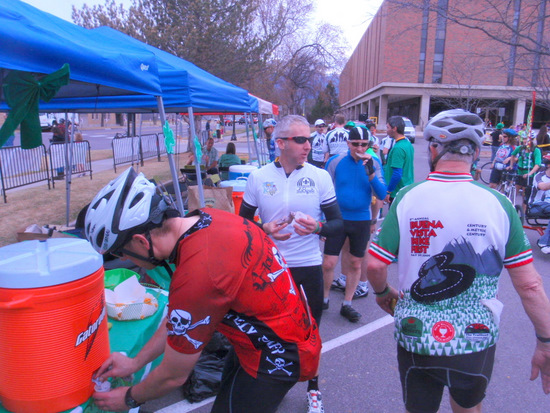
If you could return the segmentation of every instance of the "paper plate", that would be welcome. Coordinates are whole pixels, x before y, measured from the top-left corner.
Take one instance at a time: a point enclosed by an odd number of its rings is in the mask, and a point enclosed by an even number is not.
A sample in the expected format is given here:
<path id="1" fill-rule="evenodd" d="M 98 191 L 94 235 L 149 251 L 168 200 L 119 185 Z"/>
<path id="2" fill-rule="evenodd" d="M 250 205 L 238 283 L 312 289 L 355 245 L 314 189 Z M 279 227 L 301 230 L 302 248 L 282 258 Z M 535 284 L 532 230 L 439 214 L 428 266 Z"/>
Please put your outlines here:
<path id="1" fill-rule="evenodd" d="M 133 303 L 114 303 L 108 299 L 115 293 L 107 288 L 105 291 L 107 312 L 108 316 L 119 321 L 136 320 L 143 319 L 152 315 L 158 310 L 158 299 L 150 293 L 145 293 L 143 302 Z"/>

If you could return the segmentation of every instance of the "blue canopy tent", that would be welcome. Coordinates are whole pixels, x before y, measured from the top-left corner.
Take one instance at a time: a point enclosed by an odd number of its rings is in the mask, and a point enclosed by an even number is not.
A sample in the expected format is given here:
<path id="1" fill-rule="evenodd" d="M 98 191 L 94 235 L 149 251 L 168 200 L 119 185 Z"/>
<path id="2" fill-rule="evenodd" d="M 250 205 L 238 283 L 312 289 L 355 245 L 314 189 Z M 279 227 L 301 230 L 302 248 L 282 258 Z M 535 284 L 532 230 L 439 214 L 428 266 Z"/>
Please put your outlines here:
<path id="1" fill-rule="evenodd" d="M 0 81 L 3 85 L 5 77 L 14 70 L 44 75 L 57 71 L 67 63 L 70 69 L 70 82 L 57 91 L 57 98 L 72 98 L 126 95 L 145 95 L 158 96 L 162 94 L 155 55 L 145 50 L 116 48 L 93 39 L 88 30 L 37 9 L 18 0 L 2 1 L 0 3 L 0 36 L 2 43 L 0 50 Z M 70 191 L 70 167 L 67 176 L 67 222 L 69 219 Z M 0 110 L 6 111 L 10 110 L 2 89 L 0 95 Z M 59 111 L 71 111 L 71 106 L 58 106 Z"/>
<path id="2" fill-rule="evenodd" d="M 70 63 L 71 79 L 69 85 L 62 87 L 57 94 L 57 98 L 75 97 L 89 97 L 142 94 L 156 96 L 162 94 L 155 54 L 144 50 L 116 48 L 112 45 L 96 41 L 88 30 L 33 7 L 18 0 L 0 1 L 0 36 L 2 43 L 0 50 L 0 68 L 4 77 L 6 70 L 16 70 L 48 74 L 58 70 L 64 63 Z M 4 98 L 0 95 L 0 102 L 4 102 Z"/>
<path id="3" fill-rule="evenodd" d="M 249 96 L 247 91 L 215 76 L 185 60 L 135 39 L 129 36 L 109 27 L 100 27 L 88 31 L 95 40 L 115 45 L 120 48 L 132 47 L 150 52 L 156 56 L 162 91 L 163 100 L 165 111 L 174 112 L 187 112 L 189 107 L 201 112 L 230 112 L 243 113 L 251 111 Z M 157 103 L 155 99 L 149 96 L 106 96 L 97 100 L 81 99 L 76 102 L 68 101 L 75 110 L 87 110 L 93 108 L 98 111 L 144 112 L 157 111 Z M 44 107 L 62 104 L 62 100 L 54 102 Z"/>
<path id="4" fill-rule="evenodd" d="M 109 27 L 100 27 L 89 31 L 94 38 L 103 42 L 116 45 L 122 49 L 129 47 L 141 48 L 152 53 L 156 56 L 160 78 L 164 110 L 171 112 L 187 112 L 190 118 L 191 134 L 195 136 L 193 117 L 195 109 L 203 113 L 207 112 L 244 113 L 252 111 L 250 98 L 247 91 L 223 80 L 209 73 L 193 64 L 166 52 L 137 40 Z M 109 112 L 115 111 L 122 112 L 149 112 L 159 110 L 164 124 L 164 114 L 155 98 L 147 96 L 124 95 L 126 96 L 105 96 L 97 98 L 79 99 L 55 99 L 41 107 L 45 109 L 55 110 L 63 106 L 70 106 L 73 111 L 82 111 Z M 200 165 L 196 162 L 197 174 L 201 204 L 204 205 L 200 169 Z M 173 173 L 173 183 L 177 182 L 176 178 Z M 176 191 L 176 197 L 180 192 Z"/>

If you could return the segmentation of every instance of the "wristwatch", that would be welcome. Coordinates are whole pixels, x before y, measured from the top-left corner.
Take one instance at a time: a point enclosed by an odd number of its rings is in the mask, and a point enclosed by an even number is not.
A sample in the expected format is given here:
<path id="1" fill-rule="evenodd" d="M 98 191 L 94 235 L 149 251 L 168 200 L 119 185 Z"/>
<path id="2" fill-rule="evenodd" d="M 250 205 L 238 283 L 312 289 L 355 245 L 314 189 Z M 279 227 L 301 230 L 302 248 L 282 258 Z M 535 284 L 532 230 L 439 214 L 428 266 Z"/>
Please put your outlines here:
<path id="1" fill-rule="evenodd" d="M 144 403 L 140 403 L 138 402 L 132 397 L 131 392 L 132 387 L 129 387 L 125 395 L 125 404 L 130 408 L 136 408 L 142 405 Z"/>

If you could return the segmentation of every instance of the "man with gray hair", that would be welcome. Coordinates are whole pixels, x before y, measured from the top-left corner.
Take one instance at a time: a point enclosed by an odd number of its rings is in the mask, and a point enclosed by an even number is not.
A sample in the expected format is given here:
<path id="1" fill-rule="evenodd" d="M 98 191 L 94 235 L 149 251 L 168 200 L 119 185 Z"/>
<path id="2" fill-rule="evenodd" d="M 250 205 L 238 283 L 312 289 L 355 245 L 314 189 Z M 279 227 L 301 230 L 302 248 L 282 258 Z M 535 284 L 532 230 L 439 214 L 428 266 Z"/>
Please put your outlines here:
<path id="1" fill-rule="evenodd" d="M 425 181 L 400 189 L 380 230 L 369 248 L 368 278 L 380 307 L 394 317 L 394 335 L 397 341 L 398 362 L 404 402 L 407 412 L 438 412 L 444 387 L 448 387 L 453 412 L 481 412 L 481 405 L 492 371 L 502 306 L 497 297 L 498 283 L 503 267 L 507 269 L 525 310 L 534 325 L 537 342 L 532 361 L 532 381 L 541 373 L 543 391 L 550 394 L 550 303 L 545 293 L 541 278 L 534 267 L 531 248 L 514 207 L 505 196 L 487 187 L 475 183 L 471 174 L 471 165 L 478 156 L 484 136 L 483 121 L 475 114 L 459 109 L 440 112 L 425 127 L 424 136 L 428 143 L 431 173 Z M 393 289 L 387 281 L 387 267 L 398 257 L 399 286 Z"/>
<path id="2" fill-rule="evenodd" d="M 275 142 L 280 151 L 280 155 L 276 160 L 253 172 L 249 175 L 239 215 L 252 220 L 258 209 L 262 229 L 272 238 L 282 254 L 298 287 L 305 291 L 312 315 L 319 325 L 322 314 L 323 290 L 322 256 L 319 244 L 319 236 L 327 237 L 335 235 L 342 230 L 343 224 L 342 217 L 336 199 L 334 187 L 328 172 L 306 162 L 311 147 L 310 140 L 310 125 L 303 116 L 289 115 L 278 121 L 274 131 Z M 324 411 L 320 392 L 318 386 L 318 376 L 308 383 L 308 413 L 320 413 Z M 324 213 L 326 221 L 321 222 Z"/>

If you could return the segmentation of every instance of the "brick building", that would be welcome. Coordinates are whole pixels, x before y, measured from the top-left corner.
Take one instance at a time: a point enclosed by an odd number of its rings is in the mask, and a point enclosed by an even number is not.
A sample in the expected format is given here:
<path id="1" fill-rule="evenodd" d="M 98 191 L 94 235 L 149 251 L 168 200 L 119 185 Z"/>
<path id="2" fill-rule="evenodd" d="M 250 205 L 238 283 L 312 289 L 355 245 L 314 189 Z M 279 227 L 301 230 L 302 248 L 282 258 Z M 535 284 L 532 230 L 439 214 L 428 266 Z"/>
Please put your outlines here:
<path id="1" fill-rule="evenodd" d="M 409 117 L 419 129 L 423 129 L 430 117 L 442 110 L 452 107 L 461 107 L 474 111 L 493 125 L 502 120 L 506 125 L 516 125 L 525 121 L 531 102 L 533 90 L 537 90 L 536 128 L 542 122 L 550 121 L 550 112 L 539 104 L 543 100 L 548 101 L 550 86 L 548 65 L 550 30 L 544 30 L 544 25 L 550 24 L 550 5 L 546 7 L 547 0 L 488 1 L 482 0 L 385 0 L 341 73 L 339 95 L 342 108 L 349 119 L 359 119 L 361 113 L 377 118 L 379 128 L 385 129 L 387 117 L 398 114 Z M 476 26 L 487 31 L 491 35 L 466 26 Z M 519 42 L 527 47 L 513 46 Z"/>

